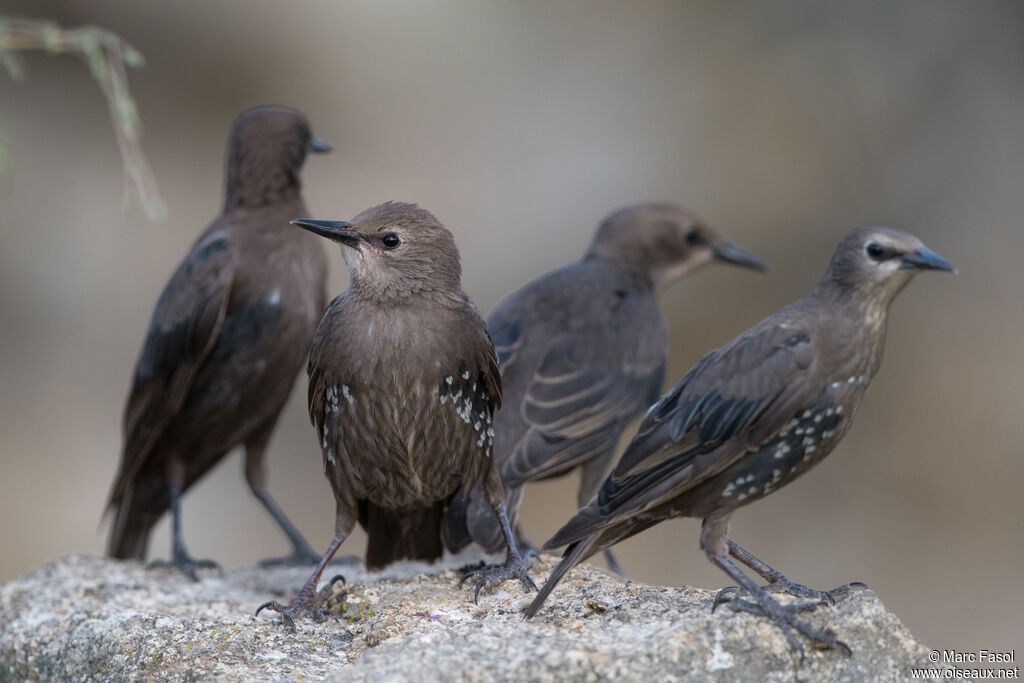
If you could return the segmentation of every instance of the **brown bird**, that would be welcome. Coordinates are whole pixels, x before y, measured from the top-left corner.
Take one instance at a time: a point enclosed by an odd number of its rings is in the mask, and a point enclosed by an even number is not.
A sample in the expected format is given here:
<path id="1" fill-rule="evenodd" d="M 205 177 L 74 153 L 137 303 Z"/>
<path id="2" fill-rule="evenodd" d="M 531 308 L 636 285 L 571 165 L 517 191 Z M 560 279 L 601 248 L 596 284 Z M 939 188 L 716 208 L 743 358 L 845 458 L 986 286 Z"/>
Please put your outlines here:
<path id="1" fill-rule="evenodd" d="M 861 400 L 882 359 L 889 307 L 896 296 L 920 269 L 954 270 L 952 266 L 907 233 L 885 228 L 860 228 L 848 233 L 840 243 L 821 282 L 808 295 L 773 314 L 722 347 L 707 354 L 646 415 L 637 434 L 596 496 L 544 545 L 545 550 L 568 545 L 563 558 L 525 614 L 531 618 L 567 571 L 591 555 L 666 519 L 683 516 L 703 518 L 701 546 L 710 561 L 734 579 L 753 602 L 735 600 L 734 606 L 768 615 L 802 656 L 803 649 L 793 630 L 801 632 L 820 647 L 848 649 L 831 632 L 818 630 L 797 617 L 798 607 L 781 605 L 737 566 L 733 557 L 770 582 L 771 588 L 819 600 L 833 600 L 835 595 L 797 585 L 728 538 L 728 525 L 732 512 L 782 487 L 823 459 L 839 442 L 849 428 Z M 837 589 L 839 595 L 853 584 Z"/>
<path id="2" fill-rule="evenodd" d="M 579 508 L 593 497 L 607 473 L 622 431 L 657 399 L 663 388 L 666 361 L 666 328 L 656 297 L 674 282 L 712 262 L 730 263 L 763 271 L 766 266 L 750 252 L 722 238 L 699 217 L 683 208 L 665 203 L 642 203 L 618 209 L 601 222 L 584 259 L 535 279 L 501 301 L 487 321 L 498 352 L 503 386 L 503 408 L 496 414 L 494 455 L 503 481 L 511 521 L 514 526 L 524 484 L 561 476 L 579 467 L 582 475 L 578 493 Z M 501 547 L 503 537 L 480 489 L 473 490 L 468 498 L 459 495 L 450 507 L 446 523 L 446 544 L 455 552 L 473 540 L 492 553 Z M 611 568 L 622 573 L 610 551 L 605 551 Z"/>
<path id="3" fill-rule="evenodd" d="M 180 497 L 234 447 L 242 444 L 246 450 L 245 475 L 251 490 L 284 531 L 293 547 L 291 556 L 267 563 L 315 561 L 319 558 L 268 493 L 264 456 L 268 441 L 305 358 L 325 302 L 326 257 L 318 240 L 289 226 L 290 218 L 307 212 L 298 175 L 308 152 L 328 152 L 331 148 L 313 134 L 305 116 L 296 110 L 268 105 L 243 112 L 234 123 L 227 149 L 224 203 L 221 214 L 200 235 L 159 296 L 137 364 L 124 413 L 122 458 L 106 510 L 114 515 L 107 553 L 115 558 L 144 560 L 150 530 L 169 507 L 172 515 L 172 564 L 195 580 L 197 567 L 215 566 L 210 560 L 195 560 L 187 553 L 181 534 Z"/>
<path id="4" fill-rule="evenodd" d="M 358 521 L 368 533 L 366 565 L 375 569 L 400 559 L 433 561 L 442 555 L 440 527 L 446 504 L 458 489 L 482 484 L 506 538 L 506 564 L 465 575 L 478 581 L 476 590 L 511 577 L 535 588 L 513 538 L 505 509 L 500 480 L 492 458 L 492 415 L 501 400 L 500 376 L 494 348 L 475 306 L 462 289 L 459 256 L 452 234 L 430 213 L 412 204 L 390 202 L 368 209 L 349 222 L 296 219 L 295 224 L 341 244 L 350 273 L 350 288 L 330 303 L 315 334 L 309 362 L 309 412 L 322 446 L 325 470 L 336 500 L 336 532 L 319 565 L 290 606 L 272 601 L 258 607 L 279 611 L 292 628 L 294 612 L 317 607 L 316 584 L 327 563 Z"/>

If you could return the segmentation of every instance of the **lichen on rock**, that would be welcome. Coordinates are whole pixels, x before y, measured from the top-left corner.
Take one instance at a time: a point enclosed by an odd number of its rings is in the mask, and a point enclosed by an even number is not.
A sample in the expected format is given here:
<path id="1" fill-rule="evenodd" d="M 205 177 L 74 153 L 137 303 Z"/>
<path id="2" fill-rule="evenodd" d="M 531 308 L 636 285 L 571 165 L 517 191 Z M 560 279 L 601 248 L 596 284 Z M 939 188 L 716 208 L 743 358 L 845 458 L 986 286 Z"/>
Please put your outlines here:
<path id="1" fill-rule="evenodd" d="M 371 574 L 359 567 L 343 567 L 348 585 L 337 586 L 329 605 L 339 616 L 298 620 L 295 633 L 286 628 L 276 613 L 252 614 L 267 598 L 290 599 L 308 576 L 308 568 L 266 569 L 251 567 L 204 573 L 196 584 L 174 572 L 93 556 L 64 556 L 0 588 L 0 680 L 152 679 L 157 680 L 334 678 L 348 680 L 567 680 L 634 679 L 699 681 L 896 680 L 909 676 L 910 667 L 929 666 L 926 649 L 871 591 L 858 591 L 806 616 L 815 625 L 831 628 L 853 649 L 852 657 L 810 649 L 801 664 L 780 631 L 764 618 L 721 608 L 711 613 L 714 592 L 690 587 L 666 588 L 625 581 L 587 564 L 571 571 L 534 620 L 524 622 L 521 613 L 532 599 L 513 581 L 473 603 L 471 589 L 459 590 L 457 568 L 467 562 L 465 555 L 434 565 L 404 562 Z M 539 584 L 554 565 L 555 557 L 541 556 L 532 571 Z"/>

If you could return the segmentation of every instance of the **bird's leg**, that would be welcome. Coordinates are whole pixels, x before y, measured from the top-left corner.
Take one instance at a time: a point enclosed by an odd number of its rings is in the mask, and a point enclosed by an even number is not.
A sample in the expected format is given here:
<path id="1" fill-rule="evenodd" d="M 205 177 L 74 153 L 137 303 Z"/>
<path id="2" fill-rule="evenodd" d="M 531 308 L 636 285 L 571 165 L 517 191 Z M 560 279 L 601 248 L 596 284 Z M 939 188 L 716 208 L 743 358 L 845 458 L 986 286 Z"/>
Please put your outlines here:
<path id="1" fill-rule="evenodd" d="M 193 581 L 198 581 L 197 569 L 219 569 L 219 565 L 211 559 L 195 559 L 190 556 L 184 545 L 181 528 L 181 512 L 180 508 L 181 488 L 178 477 L 172 475 L 172 482 L 169 486 L 170 503 L 172 518 L 172 544 L 170 560 L 154 560 L 147 565 L 152 568 L 167 567 L 173 567 L 178 569 L 187 577 Z"/>
<path id="2" fill-rule="evenodd" d="M 253 493 L 270 514 L 287 537 L 292 546 L 292 553 L 284 556 L 264 559 L 259 562 L 262 567 L 282 566 L 315 565 L 319 560 L 321 556 L 314 551 L 298 530 L 294 526 L 266 490 L 253 489 Z"/>
<path id="3" fill-rule="evenodd" d="M 599 454 L 586 462 L 581 467 L 581 479 L 578 490 L 577 501 L 578 510 L 584 508 L 597 493 L 605 478 L 609 464 L 615 451 L 613 442 L 606 452 Z M 603 552 L 609 570 L 620 576 L 625 576 L 624 571 L 611 548 L 606 548 Z"/>
<path id="4" fill-rule="evenodd" d="M 291 630 L 295 630 L 294 617 L 301 613 L 312 614 L 318 616 L 324 614 L 320 607 L 329 595 L 333 585 L 338 580 L 345 580 L 341 575 L 335 576 L 322 592 L 317 592 L 317 585 L 323 572 L 354 524 L 354 517 L 344 512 L 339 501 L 335 534 L 312 574 L 307 580 L 291 603 L 286 606 L 275 600 L 265 602 L 256 609 L 255 616 L 265 609 L 281 612 L 282 618 Z"/>
<path id="5" fill-rule="evenodd" d="M 810 599 L 820 603 L 835 604 L 836 600 L 854 591 L 866 588 L 865 584 L 861 582 L 853 582 L 845 584 L 829 591 L 815 590 L 794 582 L 789 579 L 779 571 L 773 568 L 733 541 L 728 539 L 728 546 L 729 554 L 751 569 L 767 581 L 769 589 L 776 592 L 783 592 L 793 595 Z"/>
<path id="6" fill-rule="evenodd" d="M 496 468 L 491 465 L 484 486 L 486 496 L 498 520 L 506 545 L 506 562 L 502 565 L 487 567 L 465 573 L 459 583 L 460 588 L 466 581 L 475 581 L 474 602 L 476 602 L 482 589 L 496 585 L 510 578 L 518 578 L 526 591 L 538 589 L 527 571 L 531 563 L 525 559 L 518 549 L 506 510 L 502 486 Z"/>
<path id="7" fill-rule="evenodd" d="M 501 502 L 494 506 L 495 513 L 498 518 L 506 544 L 506 560 L 503 565 L 491 566 L 467 572 L 462 577 L 459 583 L 460 587 L 468 581 L 475 581 L 474 602 L 476 602 L 482 589 L 497 585 L 510 578 L 518 578 L 526 591 L 530 589 L 536 590 L 537 586 L 529 575 L 528 570 L 531 563 L 525 559 L 518 549 L 507 516 L 504 503 Z"/>
<path id="8" fill-rule="evenodd" d="M 287 537 L 292 546 L 292 553 L 287 556 L 262 560 L 259 565 L 266 567 L 276 566 L 315 565 L 321 556 L 313 550 L 310 545 L 298 530 L 290 521 L 267 490 L 267 477 L 264 454 L 277 416 L 267 428 L 261 430 L 258 434 L 246 442 L 245 473 L 246 480 L 253 494 L 269 513 Z"/>
<path id="9" fill-rule="evenodd" d="M 750 612 L 768 617 L 782 631 L 790 645 L 799 654 L 800 660 L 804 660 L 804 649 L 795 632 L 799 632 L 812 641 L 815 647 L 821 649 L 838 649 L 849 656 L 851 652 L 848 646 L 837 638 L 830 630 L 817 628 L 799 618 L 800 608 L 780 604 L 738 567 L 729 556 L 728 534 L 728 515 L 721 517 L 704 519 L 700 543 L 710 562 L 728 574 L 750 597 L 753 603 L 742 600 L 731 600 L 727 603 L 735 610 Z"/>

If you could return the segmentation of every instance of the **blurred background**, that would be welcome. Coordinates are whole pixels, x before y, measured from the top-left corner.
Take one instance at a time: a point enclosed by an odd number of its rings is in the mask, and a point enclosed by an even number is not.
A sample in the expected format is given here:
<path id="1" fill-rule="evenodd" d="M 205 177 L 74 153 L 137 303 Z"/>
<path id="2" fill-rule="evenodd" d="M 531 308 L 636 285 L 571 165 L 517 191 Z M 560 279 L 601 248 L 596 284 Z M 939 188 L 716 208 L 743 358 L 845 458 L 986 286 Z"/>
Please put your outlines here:
<path id="1" fill-rule="evenodd" d="M 1024 457 L 1024 274 L 1024 228 L 1024 5 L 1015 0 L 692 2 L 254 2 L 5 1 L 3 12 L 107 27 L 140 49 L 148 63 L 129 77 L 146 133 L 142 144 L 170 212 L 164 224 L 121 212 L 122 168 L 105 100 L 83 63 L 71 57 L 26 52 L 24 81 L 0 78 L 0 582 L 9 580 L 64 552 L 102 552 L 107 530 L 99 520 L 119 458 L 121 411 L 152 306 L 171 272 L 199 231 L 220 210 L 223 146 L 234 115 L 255 104 L 278 103 L 300 107 L 337 151 L 308 161 L 304 175 L 307 201 L 316 217 L 344 218 L 388 198 L 420 202 L 453 230 L 462 252 L 465 288 L 485 313 L 517 285 L 580 256 L 601 216 L 623 203 L 656 198 L 684 203 L 774 266 L 769 276 L 719 266 L 677 285 L 661 300 L 671 334 L 670 383 L 700 356 L 814 286 L 841 234 L 859 224 L 884 224 L 908 230 L 960 267 L 960 276 L 921 275 L 894 305 L 885 362 L 847 439 L 823 464 L 791 486 L 735 515 L 732 537 L 795 580 L 819 588 L 863 580 L 932 648 L 1020 648 L 1024 629 Z M 237 453 L 188 494 L 183 508 L 189 550 L 231 566 L 284 552 L 286 541 L 248 492 Z M 270 448 L 271 492 L 317 548 L 333 533 L 333 502 L 307 415 L 302 376 Z M 719 587 L 728 582 L 698 550 L 698 521 L 675 519 L 620 545 L 618 554 L 632 579 L 662 584 Z M 574 479 L 528 487 L 522 522 L 529 536 L 540 543 L 574 512 Z M 332 247 L 332 296 L 347 285 L 343 261 Z M 167 520 L 149 545 L 151 557 L 167 557 Z M 363 553 L 364 537 L 357 531 L 341 553 Z"/>

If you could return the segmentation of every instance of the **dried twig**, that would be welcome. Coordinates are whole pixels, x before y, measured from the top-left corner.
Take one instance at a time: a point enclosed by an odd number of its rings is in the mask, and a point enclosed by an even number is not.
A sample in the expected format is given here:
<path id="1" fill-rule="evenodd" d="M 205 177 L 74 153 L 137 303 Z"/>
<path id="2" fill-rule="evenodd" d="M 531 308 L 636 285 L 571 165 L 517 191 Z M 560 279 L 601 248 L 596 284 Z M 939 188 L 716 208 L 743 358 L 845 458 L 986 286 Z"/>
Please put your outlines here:
<path id="1" fill-rule="evenodd" d="M 126 67 L 138 68 L 144 64 L 143 56 L 133 47 L 114 33 L 100 27 L 88 26 L 65 30 L 52 21 L 0 16 L 0 66 L 5 67 L 12 78 L 18 80 L 24 77 L 24 70 L 17 51 L 42 50 L 55 54 L 73 54 L 83 59 L 100 85 L 106 97 L 124 167 L 126 209 L 137 199 L 149 220 L 160 220 L 166 217 L 166 208 L 160 196 L 153 173 L 140 146 L 141 126 L 136 105 L 130 93 L 127 82 Z"/>

